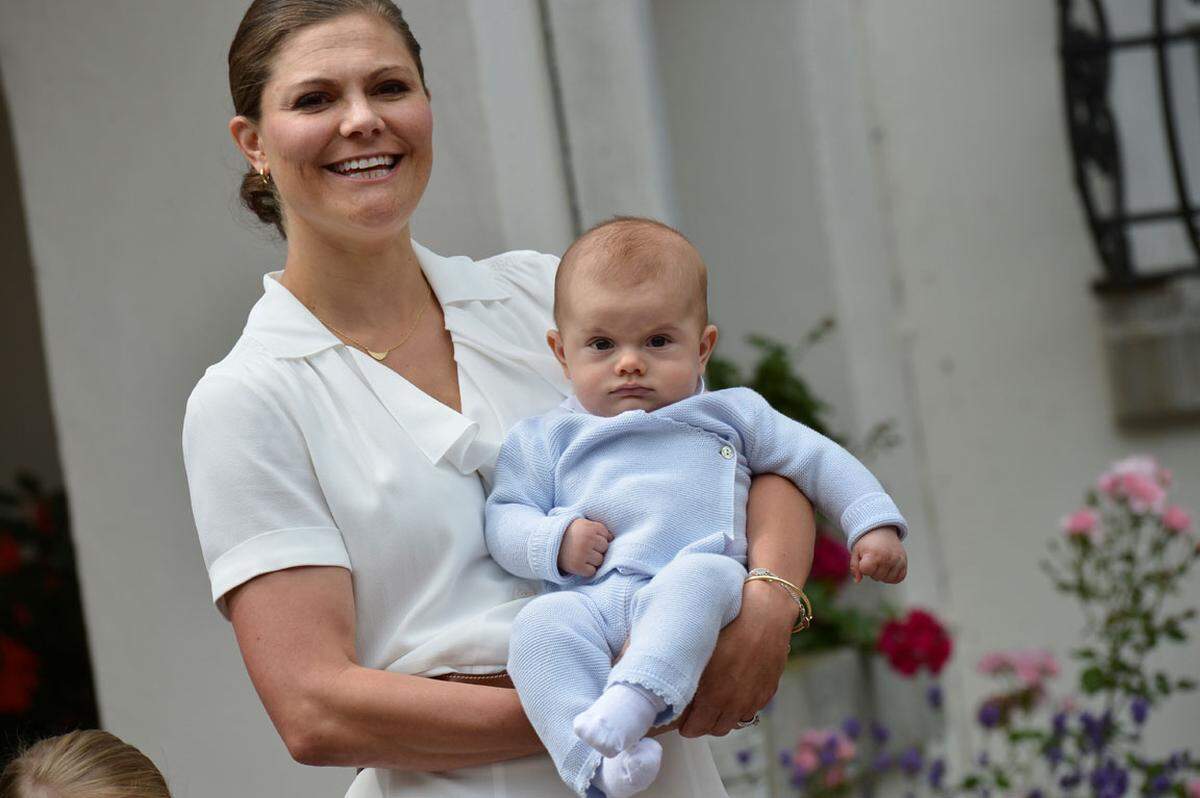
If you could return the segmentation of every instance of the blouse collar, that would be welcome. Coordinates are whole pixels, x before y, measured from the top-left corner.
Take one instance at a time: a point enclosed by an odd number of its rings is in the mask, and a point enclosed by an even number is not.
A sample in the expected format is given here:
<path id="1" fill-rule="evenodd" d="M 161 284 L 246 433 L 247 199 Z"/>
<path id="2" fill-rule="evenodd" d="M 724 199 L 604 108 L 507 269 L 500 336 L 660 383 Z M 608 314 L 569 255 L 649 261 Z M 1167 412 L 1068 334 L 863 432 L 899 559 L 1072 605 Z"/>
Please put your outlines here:
<path id="1" fill-rule="evenodd" d="M 244 333 L 257 341 L 275 358 L 305 358 L 332 347 L 342 345 L 342 341 L 320 322 L 309 309 L 278 281 L 283 271 L 275 271 L 263 276 L 264 295 L 251 310 Z M 465 256 L 443 257 L 413 241 L 412 245 L 420 266 L 440 304 L 444 306 L 476 301 L 498 301 L 507 299 L 510 295 L 493 277 L 486 267 Z"/>

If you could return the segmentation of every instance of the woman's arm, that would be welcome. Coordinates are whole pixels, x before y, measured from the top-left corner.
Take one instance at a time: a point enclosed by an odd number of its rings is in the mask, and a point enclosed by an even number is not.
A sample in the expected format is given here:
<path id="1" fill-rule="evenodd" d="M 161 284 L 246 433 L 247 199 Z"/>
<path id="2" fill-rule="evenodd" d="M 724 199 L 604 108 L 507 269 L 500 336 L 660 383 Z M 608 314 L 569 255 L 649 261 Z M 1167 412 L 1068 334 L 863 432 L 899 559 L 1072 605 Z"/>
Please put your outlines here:
<path id="1" fill-rule="evenodd" d="M 294 760 L 305 764 L 398 769 L 416 771 L 441 771 L 507 760 L 544 750 L 521 708 L 515 690 L 443 681 L 367 668 L 355 661 L 355 612 L 350 571 L 337 567 L 300 567 L 258 576 L 228 594 L 227 604 L 246 667 L 268 713 Z"/>
<path id="2" fill-rule="evenodd" d="M 734 728 L 738 720 L 748 720 L 773 697 L 788 656 L 792 627 L 798 618 L 799 608 L 781 586 L 764 581 L 755 581 L 744 584 L 740 614 L 721 631 L 715 651 L 703 674 L 691 706 L 682 718 L 680 732 L 683 736 L 724 735 Z M 771 473 L 753 477 L 747 511 L 748 566 L 764 568 L 802 588 L 811 568 L 815 538 L 815 520 L 811 503 L 790 481 Z"/>

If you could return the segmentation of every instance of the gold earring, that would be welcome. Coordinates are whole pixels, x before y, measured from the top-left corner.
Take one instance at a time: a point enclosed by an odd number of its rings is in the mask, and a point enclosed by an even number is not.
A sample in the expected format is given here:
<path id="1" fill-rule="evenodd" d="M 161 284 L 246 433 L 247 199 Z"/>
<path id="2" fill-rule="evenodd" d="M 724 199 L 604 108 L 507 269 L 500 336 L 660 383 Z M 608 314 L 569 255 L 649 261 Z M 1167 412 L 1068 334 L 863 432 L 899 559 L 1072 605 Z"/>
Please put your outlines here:
<path id="1" fill-rule="evenodd" d="M 264 188 L 270 188 L 271 181 L 269 173 L 265 167 L 260 167 L 259 171 L 259 175 L 262 182 Z"/>

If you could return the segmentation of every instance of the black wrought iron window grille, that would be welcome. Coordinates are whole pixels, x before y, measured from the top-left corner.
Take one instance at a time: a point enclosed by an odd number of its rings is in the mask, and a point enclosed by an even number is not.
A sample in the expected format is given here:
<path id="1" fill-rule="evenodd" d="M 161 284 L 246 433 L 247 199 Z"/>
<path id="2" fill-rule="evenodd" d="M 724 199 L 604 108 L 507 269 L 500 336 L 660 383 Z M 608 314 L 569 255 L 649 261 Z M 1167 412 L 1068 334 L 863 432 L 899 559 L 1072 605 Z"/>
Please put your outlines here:
<path id="1" fill-rule="evenodd" d="M 1200 79 L 1200 25 L 1194 22 L 1171 28 L 1168 23 L 1169 10 L 1167 0 L 1149 0 L 1150 30 L 1138 35 L 1114 35 L 1104 0 L 1058 0 L 1060 49 L 1068 133 L 1074 162 L 1074 176 L 1087 221 L 1104 271 L 1093 287 L 1101 293 L 1129 291 L 1156 285 L 1185 275 L 1200 276 L 1200 208 L 1191 191 L 1187 157 L 1200 160 L 1200 137 L 1185 137 L 1176 93 L 1180 61 L 1177 48 L 1191 48 L 1191 67 Z M 1122 158 L 1122 121 L 1114 111 L 1112 92 L 1115 56 L 1135 51 L 1152 53 L 1157 77 L 1157 104 L 1174 200 L 1159 207 L 1129 208 L 1125 174 Z M 1191 255 L 1169 263 L 1139 263 L 1130 239 L 1136 228 L 1173 222 L 1182 226 Z M 1186 0 L 1199 9 L 1200 0 Z M 1133 6 L 1135 0 L 1116 0 Z"/>

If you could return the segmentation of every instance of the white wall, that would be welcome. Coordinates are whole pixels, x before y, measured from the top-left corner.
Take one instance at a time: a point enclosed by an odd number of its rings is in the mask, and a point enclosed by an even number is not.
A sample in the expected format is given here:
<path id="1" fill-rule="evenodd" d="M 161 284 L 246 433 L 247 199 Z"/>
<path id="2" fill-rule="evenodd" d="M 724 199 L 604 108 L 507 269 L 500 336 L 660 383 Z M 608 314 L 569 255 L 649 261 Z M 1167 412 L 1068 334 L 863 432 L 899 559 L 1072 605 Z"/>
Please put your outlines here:
<path id="1" fill-rule="evenodd" d="M 19 0 L 0 5 L 0 68 L 9 102 L 46 344 L 52 398 L 73 520 L 102 718 L 106 727 L 143 749 L 164 769 L 176 795 L 328 796 L 341 794 L 351 772 L 307 769 L 289 761 L 245 675 L 230 629 L 212 607 L 188 503 L 179 449 L 183 401 L 205 367 L 229 350 L 261 288 L 261 273 L 280 266 L 283 249 L 235 203 L 240 165 L 225 127 L 231 113 L 223 58 L 246 2 L 242 0 L 168 3 L 151 0 L 98 3 L 75 0 Z M 463 0 L 422 0 L 404 5 L 424 46 L 436 117 L 434 178 L 414 228 L 420 238 L 443 251 L 479 255 L 517 246 L 558 250 L 570 239 L 561 174 L 542 149 L 557 136 L 543 82 L 531 77 L 542 41 L 531 1 L 511 0 L 507 34 L 522 51 L 480 46 L 491 7 Z M 510 105 L 490 107 L 496 84 L 506 84 Z"/>
<path id="2" fill-rule="evenodd" d="M 911 337 L 908 365 L 928 464 L 927 488 L 949 568 L 948 610 L 957 634 L 956 662 L 969 700 L 977 699 L 984 684 L 969 672 L 981 653 L 992 648 L 1042 645 L 1065 657 L 1081 626 L 1081 616 L 1054 593 L 1036 566 L 1062 515 L 1078 506 L 1083 492 L 1107 463 L 1129 452 L 1150 452 L 1176 472 L 1179 501 L 1200 508 L 1200 429 L 1194 425 L 1133 434 L 1115 428 L 1102 349 L 1097 300 L 1087 288 L 1100 270 L 1072 183 L 1065 130 L 1053 4 L 858 0 L 855 17 L 865 44 L 867 92 L 896 267 L 899 327 Z M 1200 736 L 1200 698 L 1172 701 L 1151 726 L 1150 740 L 1161 752 Z M 1174 651 L 1168 662 L 1181 672 L 1200 670 L 1200 650 L 1195 642 Z M 1193 605 L 1200 603 L 1200 586 L 1194 579 L 1184 598 Z"/>

